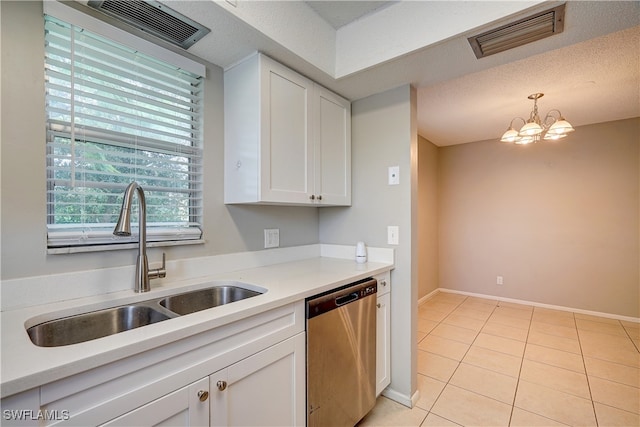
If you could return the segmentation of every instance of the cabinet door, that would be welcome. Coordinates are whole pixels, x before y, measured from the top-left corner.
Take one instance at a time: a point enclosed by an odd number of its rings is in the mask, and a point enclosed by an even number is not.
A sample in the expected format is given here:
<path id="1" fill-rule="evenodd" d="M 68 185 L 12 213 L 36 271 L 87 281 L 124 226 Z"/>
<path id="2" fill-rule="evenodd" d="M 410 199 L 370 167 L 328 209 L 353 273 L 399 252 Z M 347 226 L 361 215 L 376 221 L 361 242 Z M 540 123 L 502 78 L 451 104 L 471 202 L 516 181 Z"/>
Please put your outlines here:
<path id="1" fill-rule="evenodd" d="M 376 395 L 379 395 L 390 383 L 391 378 L 390 369 L 390 346 L 391 348 L 390 335 L 391 328 L 390 319 L 390 292 L 377 297 L 377 316 L 376 357 Z"/>
<path id="2" fill-rule="evenodd" d="M 315 184 L 314 191 L 315 197 L 319 204 L 328 205 L 351 205 L 351 107 L 348 101 L 319 86 L 316 85 L 314 110 L 315 128 L 314 138 L 315 150 L 314 166 L 315 172 Z"/>
<path id="3" fill-rule="evenodd" d="M 313 156 L 311 142 L 311 130 L 309 121 L 313 86 L 312 82 L 264 56 L 261 71 L 261 121 L 260 156 L 261 200 L 269 202 L 292 203 L 309 203 L 313 188 Z"/>
<path id="4" fill-rule="evenodd" d="M 184 387 L 102 425 L 105 426 L 133 426 L 137 425 L 160 426 L 202 426 L 209 425 L 209 407 L 208 400 L 209 378 L 204 378 L 188 386 Z"/>
<path id="5" fill-rule="evenodd" d="M 210 409 L 212 426 L 304 426 L 306 418 L 305 411 L 305 334 L 301 333 L 258 353 L 210 376 L 211 400 Z"/>

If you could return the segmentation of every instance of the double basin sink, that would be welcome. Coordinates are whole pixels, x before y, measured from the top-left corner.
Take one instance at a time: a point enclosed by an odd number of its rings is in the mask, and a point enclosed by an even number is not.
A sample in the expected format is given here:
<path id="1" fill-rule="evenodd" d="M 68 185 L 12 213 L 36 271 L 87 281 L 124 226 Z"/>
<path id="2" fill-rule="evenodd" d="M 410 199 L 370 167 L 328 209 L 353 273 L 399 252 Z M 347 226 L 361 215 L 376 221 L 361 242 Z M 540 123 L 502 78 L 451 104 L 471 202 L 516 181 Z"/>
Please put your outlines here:
<path id="1" fill-rule="evenodd" d="M 27 328 L 27 333 L 34 344 L 41 347 L 56 347 L 79 343 L 115 334 L 170 319 L 176 317 L 223 305 L 260 295 L 265 292 L 252 290 L 241 286 L 237 283 L 218 285 L 207 288 L 105 309 L 55 319 Z"/>

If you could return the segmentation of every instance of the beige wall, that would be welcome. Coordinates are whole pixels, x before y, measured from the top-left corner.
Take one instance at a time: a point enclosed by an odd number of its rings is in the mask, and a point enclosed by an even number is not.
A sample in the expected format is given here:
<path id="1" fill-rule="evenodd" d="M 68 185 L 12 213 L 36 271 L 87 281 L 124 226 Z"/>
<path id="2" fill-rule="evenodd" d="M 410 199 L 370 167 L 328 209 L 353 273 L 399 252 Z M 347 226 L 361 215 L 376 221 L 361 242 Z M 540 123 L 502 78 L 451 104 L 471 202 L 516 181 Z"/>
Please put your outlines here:
<path id="1" fill-rule="evenodd" d="M 422 298 L 438 288 L 438 278 L 439 274 L 438 263 L 438 202 L 439 194 L 438 177 L 439 173 L 438 166 L 438 147 L 420 136 L 418 142 L 418 254 L 418 298 Z"/>
<path id="2" fill-rule="evenodd" d="M 640 318 L 639 185 L 640 118 L 580 127 L 566 141 L 525 146 L 507 145 L 489 141 L 440 148 L 439 252 L 440 287 Z M 496 285 L 497 275 L 504 276 L 504 286 Z"/>

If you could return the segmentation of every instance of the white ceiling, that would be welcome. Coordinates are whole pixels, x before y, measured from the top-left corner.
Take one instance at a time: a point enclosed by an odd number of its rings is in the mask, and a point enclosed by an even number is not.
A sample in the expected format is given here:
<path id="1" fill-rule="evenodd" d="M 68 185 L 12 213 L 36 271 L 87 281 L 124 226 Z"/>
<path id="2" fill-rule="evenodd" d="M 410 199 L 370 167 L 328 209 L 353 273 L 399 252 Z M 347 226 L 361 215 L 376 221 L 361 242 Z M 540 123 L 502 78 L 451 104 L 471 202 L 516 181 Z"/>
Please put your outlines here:
<path id="1" fill-rule="evenodd" d="M 351 100 L 355 100 L 406 84 L 416 86 L 418 97 L 418 133 L 436 145 L 443 146 L 499 138 L 515 115 L 528 117 L 533 102 L 526 98 L 531 93 L 544 92 L 545 96 L 539 101 L 540 113 L 557 108 L 575 126 L 640 116 L 640 1 L 567 1 L 564 32 L 527 45 L 477 60 L 466 40 L 469 36 L 554 6 L 562 2 L 520 1 L 260 1 L 238 0 L 207 1 L 165 0 L 165 4 L 210 28 L 212 32 L 190 48 L 189 52 L 226 69 L 254 51 L 259 50 Z"/>

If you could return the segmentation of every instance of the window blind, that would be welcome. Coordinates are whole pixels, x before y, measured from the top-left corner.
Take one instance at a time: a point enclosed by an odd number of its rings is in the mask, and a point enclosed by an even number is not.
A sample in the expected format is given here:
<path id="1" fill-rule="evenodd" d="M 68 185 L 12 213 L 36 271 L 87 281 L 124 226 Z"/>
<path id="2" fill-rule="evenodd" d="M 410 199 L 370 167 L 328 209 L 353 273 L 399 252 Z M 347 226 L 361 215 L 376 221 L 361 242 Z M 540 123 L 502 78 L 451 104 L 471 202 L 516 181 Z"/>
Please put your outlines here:
<path id="1" fill-rule="evenodd" d="M 45 19 L 45 77 L 47 133 L 47 210 L 48 244 L 49 248 L 126 243 L 137 240 L 137 205 L 132 219 L 134 232 L 132 237 L 117 237 L 112 234 L 120 209 L 125 188 L 131 181 L 137 181 L 145 191 L 147 207 L 147 239 L 152 242 L 201 239 L 202 207 L 202 77 L 90 32 L 47 15 Z"/>

